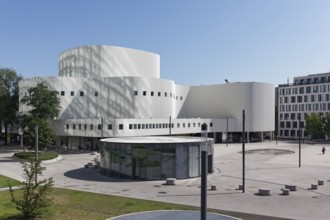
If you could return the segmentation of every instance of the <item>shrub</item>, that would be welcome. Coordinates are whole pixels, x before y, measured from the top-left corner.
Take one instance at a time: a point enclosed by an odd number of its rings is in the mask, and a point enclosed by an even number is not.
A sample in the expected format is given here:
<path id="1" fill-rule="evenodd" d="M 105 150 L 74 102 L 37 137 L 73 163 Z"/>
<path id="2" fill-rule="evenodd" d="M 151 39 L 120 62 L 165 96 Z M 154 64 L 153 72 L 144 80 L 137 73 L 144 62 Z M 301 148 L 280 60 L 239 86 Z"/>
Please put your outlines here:
<path id="1" fill-rule="evenodd" d="M 53 151 L 42 152 L 42 151 L 38 153 L 38 159 L 42 161 L 44 160 L 48 160 L 53 159 L 57 157 L 58 157 L 58 153 Z M 15 157 L 20 158 L 26 160 L 30 160 L 35 158 L 35 152 L 19 152 L 14 154 Z"/>

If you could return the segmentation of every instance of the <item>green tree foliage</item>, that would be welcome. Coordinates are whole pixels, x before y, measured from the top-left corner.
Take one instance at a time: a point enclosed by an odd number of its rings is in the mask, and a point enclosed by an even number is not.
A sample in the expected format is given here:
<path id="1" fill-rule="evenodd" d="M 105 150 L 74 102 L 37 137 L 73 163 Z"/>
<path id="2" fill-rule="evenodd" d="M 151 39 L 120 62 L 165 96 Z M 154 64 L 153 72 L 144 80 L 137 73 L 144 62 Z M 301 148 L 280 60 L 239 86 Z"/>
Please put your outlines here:
<path id="1" fill-rule="evenodd" d="M 326 134 L 326 124 L 327 120 L 316 113 L 312 113 L 311 115 L 307 115 L 306 118 L 306 125 L 305 129 L 310 136 L 311 134 L 311 138 L 315 138 L 319 139 L 320 138 Z"/>
<path id="2" fill-rule="evenodd" d="M 54 180 L 50 178 L 37 181 L 35 176 L 42 176 L 42 172 L 46 169 L 40 165 L 40 161 L 29 160 L 22 163 L 24 182 L 22 182 L 21 188 L 22 194 L 17 193 L 17 195 L 10 185 L 9 189 L 12 200 L 15 204 L 17 210 L 21 212 L 22 216 L 26 219 L 36 218 L 42 215 L 52 204 L 52 198 L 49 197 L 49 193 L 51 192 Z"/>
<path id="3" fill-rule="evenodd" d="M 50 91 L 44 83 L 38 83 L 36 87 L 29 88 L 28 91 L 28 95 L 22 98 L 21 103 L 26 105 L 32 107 L 30 111 L 29 109 L 29 113 L 33 118 L 46 119 L 52 119 L 58 116 L 60 111 L 60 100 L 58 97 L 58 92 L 56 91 Z"/>
<path id="4" fill-rule="evenodd" d="M 27 120 L 25 129 L 23 135 L 23 137 L 26 143 L 28 143 L 31 147 L 35 147 L 35 129 L 38 124 L 38 145 L 40 149 L 44 149 L 46 147 L 51 145 L 54 141 L 56 137 L 55 133 L 53 131 L 49 125 L 47 121 L 47 120 L 38 118 L 28 117 Z"/>
<path id="5" fill-rule="evenodd" d="M 0 125 L 2 121 L 5 127 L 5 140 L 4 144 L 7 145 L 8 129 L 9 125 L 13 126 L 17 123 L 16 119 L 19 105 L 19 88 L 18 84 L 22 77 L 18 75 L 17 74 L 14 70 L 6 68 L 1 68 L 0 71 Z"/>
<path id="6" fill-rule="evenodd" d="M 324 124 L 323 128 L 324 126 L 324 131 L 327 136 L 330 137 L 330 114 L 327 114 L 325 118 L 324 119 Z"/>
<path id="7" fill-rule="evenodd" d="M 58 91 L 50 91 L 44 83 L 38 83 L 36 87 L 28 88 L 28 95 L 21 99 L 21 103 L 27 105 L 30 109 L 27 114 L 21 115 L 21 125 L 24 130 L 24 139 L 27 144 L 31 146 L 35 146 L 35 128 L 38 123 L 38 132 L 38 142 L 41 148 L 51 145 L 55 139 L 55 134 L 48 124 L 48 120 L 58 117 L 60 110 L 60 100 L 58 97 Z"/>

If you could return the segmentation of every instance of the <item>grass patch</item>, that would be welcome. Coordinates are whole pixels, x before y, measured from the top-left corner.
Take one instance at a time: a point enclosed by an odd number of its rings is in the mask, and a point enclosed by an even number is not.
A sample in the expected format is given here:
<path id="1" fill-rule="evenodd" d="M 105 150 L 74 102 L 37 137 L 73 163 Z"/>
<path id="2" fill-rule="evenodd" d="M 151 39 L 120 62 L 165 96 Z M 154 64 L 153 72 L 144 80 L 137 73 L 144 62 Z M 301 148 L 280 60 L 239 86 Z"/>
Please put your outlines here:
<path id="1" fill-rule="evenodd" d="M 120 215 L 134 212 L 154 210 L 174 210 L 178 209 L 183 210 L 197 210 L 197 208 L 188 206 L 143 200 L 107 195 L 85 192 L 64 189 L 54 188 L 50 196 L 55 200 L 49 211 L 40 219 L 48 219 L 52 220 L 59 219 L 82 219 L 80 220 L 98 219 L 102 220 Z M 19 218 L 19 212 L 15 209 L 15 205 L 11 201 L 9 191 L 0 192 L 0 219 L 14 219 Z"/>
<path id="2" fill-rule="evenodd" d="M 102 220 L 124 214 L 136 212 L 158 210 L 200 210 L 196 207 L 159 202 L 137 199 L 107 195 L 85 192 L 64 189 L 54 188 L 51 194 L 54 200 L 54 204 L 51 206 L 49 211 L 42 216 L 39 220 L 47 219 L 52 220 L 62 219 L 71 220 L 79 219 L 82 220 L 98 219 Z M 11 201 L 9 191 L 2 191 L 0 194 L 0 220 L 9 220 L 20 219 L 19 212 L 15 209 L 15 205 Z M 271 220 L 280 219 L 280 218 L 242 213 L 217 210 L 210 210 L 208 211 L 234 216 L 246 220 L 261 220 L 266 219 Z"/>
<path id="3" fill-rule="evenodd" d="M 17 186 L 21 184 L 20 181 L 7 177 L 0 175 L 0 188 L 8 187 L 8 185 L 15 186 Z"/>
<path id="4" fill-rule="evenodd" d="M 45 152 L 41 151 L 40 153 L 39 151 L 38 158 L 41 160 L 48 160 L 53 159 L 57 157 L 58 157 L 58 153 L 54 151 L 49 151 Z M 14 154 L 15 157 L 27 160 L 30 159 L 34 159 L 35 157 L 35 152 L 18 152 Z"/>

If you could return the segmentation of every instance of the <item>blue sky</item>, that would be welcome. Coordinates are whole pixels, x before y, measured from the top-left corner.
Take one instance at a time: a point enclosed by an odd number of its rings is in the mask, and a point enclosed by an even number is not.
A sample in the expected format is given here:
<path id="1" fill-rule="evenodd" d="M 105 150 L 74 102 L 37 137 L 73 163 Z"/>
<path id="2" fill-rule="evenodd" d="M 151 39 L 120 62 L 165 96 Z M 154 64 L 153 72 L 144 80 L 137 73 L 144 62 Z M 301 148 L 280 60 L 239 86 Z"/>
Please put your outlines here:
<path id="1" fill-rule="evenodd" d="M 161 78 L 174 80 L 177 84 L 192 85 L 223 83 L 225 78 L 233 82 L 259 81 L 275 84 L 286 83 L 288 77 L 292 83 L 292 77 L 330 71 L 330 1 L 326 0 L 183 0 L 60 0 L 53 1 L 37 0 L 24 1 L 20 0 L 0 0 L 0 67 L 11 67 L 26 78 L 34 76 L 56 76 L 58 72 L 57 62 L 59 53 L 76 46 L 100 44 L 128 47 L 158 53 L 161 60 Z"/>

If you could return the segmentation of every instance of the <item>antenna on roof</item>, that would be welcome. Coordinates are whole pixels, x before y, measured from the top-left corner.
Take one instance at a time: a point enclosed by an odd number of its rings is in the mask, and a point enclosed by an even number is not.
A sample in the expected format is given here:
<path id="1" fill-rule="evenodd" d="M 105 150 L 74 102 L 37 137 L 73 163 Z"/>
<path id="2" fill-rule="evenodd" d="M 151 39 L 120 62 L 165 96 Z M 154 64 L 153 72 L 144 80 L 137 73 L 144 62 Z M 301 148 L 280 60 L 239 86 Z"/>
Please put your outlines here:
<path id="1" fill-rule="evenodd" d="M 287 85 L 289 85 L 289 76 L 287 79 Z"/>

